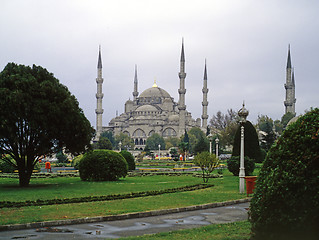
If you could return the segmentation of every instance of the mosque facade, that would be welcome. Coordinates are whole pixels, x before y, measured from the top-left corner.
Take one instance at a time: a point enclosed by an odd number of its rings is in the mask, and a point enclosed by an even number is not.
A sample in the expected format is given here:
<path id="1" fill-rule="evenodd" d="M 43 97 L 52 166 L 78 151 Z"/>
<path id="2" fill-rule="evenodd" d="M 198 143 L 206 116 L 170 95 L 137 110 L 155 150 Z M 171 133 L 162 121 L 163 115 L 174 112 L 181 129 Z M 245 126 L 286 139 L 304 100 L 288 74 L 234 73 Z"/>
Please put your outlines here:
<path id="1" fill-rule="evenodd" d="M 133 100 L 127 100 L 124 107 L 125 111 L 111 120 L 108 126 L 102 126 L 102 116 L 103 112 L 102 105 L 102 97 L 103 99 L 102 86 L 103 81 L 102 74 L 102 67 L 101 54 L 99 49 L 98 66 L 97 89 L 96 100 L 97 98 L 96 121 L 97 139 L 103 131 L 112 131 L 114 136 L 122 133 L 126 134 L 133 139 L 136 149 L 144 149 L 147 138 L 156 132 L 164 138 L 171 137 L 181 137 L 187 131 L 193 127 L 199 127 L 205 132 L 207 128 L 207 121 L 208 117 L 207 110 L 208 104 L 207 97 L 208 93 L 207 82 L 207 71 L 205 62 L 202 94 L 203 92 L 202 110 L 202 114 L 201 118 L 194 119 L 189 111 L 187 111 L 185 103 L 186 90 L 185 85 L 185 77 L 186 79 L 185 67 L 184 44 L 182 44 L 180 63 L 179 79 L 180 85 L 178 90 L 179 96 L 178 102 L 175 102 L 168 92 L 161 88 L 154 82 L 153 86 L 145 90 L 140 95 L 138 91 L 138 85 L 137 68 L 135 67 L 134 85 L 133 96 Z"/>

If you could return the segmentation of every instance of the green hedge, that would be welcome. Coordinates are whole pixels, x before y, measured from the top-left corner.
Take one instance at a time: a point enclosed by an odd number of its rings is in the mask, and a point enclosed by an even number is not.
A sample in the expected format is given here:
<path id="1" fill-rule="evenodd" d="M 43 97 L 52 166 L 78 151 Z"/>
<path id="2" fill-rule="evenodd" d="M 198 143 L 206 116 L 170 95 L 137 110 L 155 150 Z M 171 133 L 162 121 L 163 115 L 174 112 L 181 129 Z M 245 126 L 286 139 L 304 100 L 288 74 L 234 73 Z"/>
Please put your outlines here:
<path id="1" fill-rule="evenodd" d="M 250 205 L 250 220 L 252 224 L 253 239 L 319 239 L 319 109 L 317 108 L 301 117 L 294 123 L 288 126 L 281 136 L 269 151 L 257 180 L 256 189 Z"/>
<path id="2" fill-rule="evenodd" d="M 147 191 L 139 192 L 135 192 L 124 194 L 118 194 L 99 196 L 93 196 L 74 198 L 53 199 L 45 200 L 40 199 L 33 201 L 16 202 L 8 201 L 0 201 L 0 208 L 26 207 L 27 206 L 37 206 L 48 205 L 61 204 L 78 203 L 85 202 L 106 201 L 131 198 L 151 196 L 159 195 L 169 193 L 174 193 L 178 192 L 191 191 L 208 188 L 215 186 L 212 184 L 195 184 L 195 185 L 161 190 Z"/>
<path id="3" fill-rule="evenodd" d="M 236 156 L 234 156 L 227 160 L 227 166 L 229 171 L 233 173 L 234 176 L 239 176 L 240 161 L 240 157 Z M 249 158 L 250 157 L 245 157 L 244 159 L 245 175 L 248 176 L 252 174 L 255 168 L 255 164 L 254 160 Z"/>
<path id="4" fill-rule="evenodd" d="M 128 170 L 130 170 L 131 171 L 136 169 L 135 160 L 133 155 L 129 152 L 125 150 L 122 150 L 120 153 L 125 159 L 128 165 Z"/>

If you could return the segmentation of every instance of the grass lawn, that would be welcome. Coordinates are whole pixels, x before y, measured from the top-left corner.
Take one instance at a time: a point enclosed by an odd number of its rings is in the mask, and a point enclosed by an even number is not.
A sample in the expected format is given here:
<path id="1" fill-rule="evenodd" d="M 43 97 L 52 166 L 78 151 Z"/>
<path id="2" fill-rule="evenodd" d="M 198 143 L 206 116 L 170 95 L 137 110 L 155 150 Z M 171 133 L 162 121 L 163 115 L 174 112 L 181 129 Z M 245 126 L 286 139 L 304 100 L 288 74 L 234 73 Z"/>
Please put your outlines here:
<path id="1" fill-rule="evenodd" d="M 224 178 L 210 179 L 209 182 L 216 185 L 210 188 L 188 192 L 173 193 L 140 198 L 118 200 L 99 202 L 95 202 L 42 206 L 34 206 L 18 208 L 4 208 L 0 209 L 0 216 L 6 216 L 0 218 L 0 225 L 8 224 L 33 222 L 63 219 L 68 219 L 119 214 L 180 207 L 245 198 L 247 195 L 238 193 L 238 177 L 235 177 L 226 170 L 224 170 Z M 114 182 L 83 182 L 76 178 L 32 179 L 30 188 L 22 189 L 17 187 L 17 179 L 0 179 L 0 200 L 17 201 L 41 199 L 62 198 L 96 195 L 106 195 L 114 193 L 122 193 L 171 188 L 201 183 L 203 179 L 190 176 L 150 176 L 146 177 L 130 177 Z"/>
<path id="2" fill-rule="evenodd" d="M 121 238 L 122 239 L 133 240 L 137 239 L 142 240 L 150 239 L 155 240 L 159 239 L 164 240 L 208 240 L 212 239 L 217 240 L 248 240 L 250 237 L 250 229 L 251 225 L 247 220 L 242 222 L 238 222 L 226 224 L 214 224 L 198 228 L 182 230 L 175 231 L 155 234 L 151 235 L 147 235 L 135 237 Z"/>

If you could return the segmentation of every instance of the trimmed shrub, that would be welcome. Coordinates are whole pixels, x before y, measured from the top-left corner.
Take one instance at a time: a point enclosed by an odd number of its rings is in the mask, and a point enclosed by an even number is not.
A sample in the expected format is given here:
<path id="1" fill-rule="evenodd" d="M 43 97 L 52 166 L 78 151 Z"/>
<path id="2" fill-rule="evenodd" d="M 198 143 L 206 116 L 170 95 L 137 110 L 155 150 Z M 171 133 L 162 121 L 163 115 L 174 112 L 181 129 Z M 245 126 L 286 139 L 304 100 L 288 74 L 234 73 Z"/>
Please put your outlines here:
<path id="1" fill-rule="evenodd" d="M 127 173 L 128 165 L 124 157 L 120 154 L 111 150 L 95 150 L 85 154 L 79 163 L 79 171 L 81 180 L 86 181 L 113 181 L 117 180 L 122 177 L 126 177 Z"/>
<path id="2" fill-rule="evenodd" d="M 240 161 L 240 157 L 236 156 L 234 157 L 232 157 L 227 160 L 228 170 L 233 173 L 234 176 L 239 176 Z M 252 174 L 255 168 L 255 164 L 254 160 L 249 158 L 250 157 L 244 157 L 244 163 L 245 171 L 245 175 L 248 176 Z"/>
<path id="3" fill-rule="evenodd" d="M 120 153 L 125 159 L 128 165 L 128 170 L 135 170 L 136 166 L 135 165 L 135 160 L 133 155 L 129 152 L 125 150 L 122 150 Z"/>
<path id="4" fill-rule="evenodd" d="M 254 160 L 254 161 L 259 163 L 263 161 L 262 156 L 259 144 L 258 136 L 256 130 L 252 124 L 248 121 L 246 121 L 244 125 L 244 155 Z M 241 127 L 239 126 L 237 130 L 235 135 L 233 149 L 232 156 L 240 156 L 240 151 L 241 131 Z"/>
<path id="5" fill-rule="evenodd" d="M 317 108 L 301 117 L 294 123 L 288 126 L 281 136 L 270 149 L 264 162 L 259 176 L 257 180 L 257 186 L 251 202 L 249 215 L 252 226 L 253 239 L 319 239 L 319 143 L 319 109 Z"/>

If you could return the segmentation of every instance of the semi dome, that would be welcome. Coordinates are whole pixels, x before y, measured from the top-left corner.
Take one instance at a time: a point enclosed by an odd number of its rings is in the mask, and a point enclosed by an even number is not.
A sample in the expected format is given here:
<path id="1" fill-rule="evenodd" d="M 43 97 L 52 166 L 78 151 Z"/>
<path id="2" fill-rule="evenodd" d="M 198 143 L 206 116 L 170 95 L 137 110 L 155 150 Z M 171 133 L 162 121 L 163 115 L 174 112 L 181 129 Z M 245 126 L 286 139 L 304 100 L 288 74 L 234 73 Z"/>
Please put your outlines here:
<path id="1" fill-rule="evenodd" d="M 142 112 L 149 111 L 158 111 L 158 110 L 155 106 L 149 105 L 144 105 L 139 107 L 134 111 Z"/>

